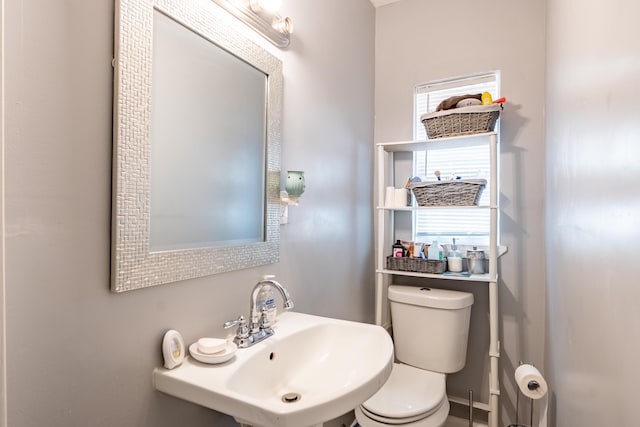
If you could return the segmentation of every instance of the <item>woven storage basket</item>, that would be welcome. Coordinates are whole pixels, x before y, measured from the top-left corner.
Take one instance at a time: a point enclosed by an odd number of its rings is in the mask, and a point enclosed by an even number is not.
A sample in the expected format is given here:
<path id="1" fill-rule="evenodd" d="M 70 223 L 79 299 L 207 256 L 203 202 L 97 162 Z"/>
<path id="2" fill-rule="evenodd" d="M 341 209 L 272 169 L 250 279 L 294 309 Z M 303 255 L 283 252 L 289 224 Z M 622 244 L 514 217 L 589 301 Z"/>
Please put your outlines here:
<path id="1" fill-rule="evenodd" d="M 387 256 L 387 269 L 394 270 L 417 272 L 423 273 L 440 274 L 446 270 L 446 260 L 430 260 L 421 258 L 405 257 L 399 257 Z"/>
<path id="2" fill-rule="evenodd" d="M 464 107 L 430 113 L 421 116 L 421 120 L 425 128 L 429 139 L 448 137 L 489 132 L 493 131 L 500 114 L 501 106 L 497 104 L 493 105 Z"/>
<path id="3" fill-rule="evenodd" d="M 482 179 L 469 179 L 467 180 L 435 181 L 433 182 L 420 182 L 411 184 L 410 188 L 414 195 L 419 206 L 477 206 L 482 192 L 486 185 L 486 180 Z"/>

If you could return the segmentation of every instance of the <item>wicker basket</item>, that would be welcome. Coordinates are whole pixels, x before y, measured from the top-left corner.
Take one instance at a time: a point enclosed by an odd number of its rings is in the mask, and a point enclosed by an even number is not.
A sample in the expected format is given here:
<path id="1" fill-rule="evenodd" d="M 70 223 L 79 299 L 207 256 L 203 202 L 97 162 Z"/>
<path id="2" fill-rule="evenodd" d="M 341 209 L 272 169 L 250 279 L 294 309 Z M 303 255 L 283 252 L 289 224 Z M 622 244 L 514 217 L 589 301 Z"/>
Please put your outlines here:
<path id="1" fill-rule="evenodd" d="M 418 206 L 477 206 L 482 192 L 486 185 L 486 180 L 482 179 L 471 179 L 467 180 L 462 180 L 440 181 L 411 183 L 410 188 L 416 199 Z"/>
<path id="2" fill-rule="evenodd" d="M 497 104 L 493 105 L 464 107 L 441 111 L 422 115 L 421 120 L 425 127 L 428 138 L 431 139 L 481 133 L 493 131 L 500 114 L 501 106 Z"/>
<path id="3" fill-rule="evenodd" d="M 420 258 L 406 257 L 399 257 L 387 256 L 387 269 L 393 270 L 417 272 L 422 273 L 440 274 L 446 271 L 446 260 L 432 260 Z"/>

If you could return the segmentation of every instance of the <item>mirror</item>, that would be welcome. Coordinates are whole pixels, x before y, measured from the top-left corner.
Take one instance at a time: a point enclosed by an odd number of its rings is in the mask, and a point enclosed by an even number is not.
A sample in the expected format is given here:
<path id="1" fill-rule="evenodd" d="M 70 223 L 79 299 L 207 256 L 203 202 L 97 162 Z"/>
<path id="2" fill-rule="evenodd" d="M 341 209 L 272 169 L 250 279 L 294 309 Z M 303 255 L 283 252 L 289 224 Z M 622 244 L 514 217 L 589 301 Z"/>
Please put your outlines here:
<path id="1" fill-rule="evenodd" d="M 150 251 L 156 251 L 260 242 L 264 240 L 264 182 L 267 75 L 156 10 L 153 23 L 153 68 L 152 72 L 151 151 Z"/>
<path id="2" fill-rule="evenodd" d="M 277 262 L 279 258 L 280 127 L 282 104 L 282 62 L 248 39 L 220 14 L 224 13 L 208 0 L 118 0 L 116 10 L 113 206 L 112 243 L 112 291 L 120 292 Z"/>

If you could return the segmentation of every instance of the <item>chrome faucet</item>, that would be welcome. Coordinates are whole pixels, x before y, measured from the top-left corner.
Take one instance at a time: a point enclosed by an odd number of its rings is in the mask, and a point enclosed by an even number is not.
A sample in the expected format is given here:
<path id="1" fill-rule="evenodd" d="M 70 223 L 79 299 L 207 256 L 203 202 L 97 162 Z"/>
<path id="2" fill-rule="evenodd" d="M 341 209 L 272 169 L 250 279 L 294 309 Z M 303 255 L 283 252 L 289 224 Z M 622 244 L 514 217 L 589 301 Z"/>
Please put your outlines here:
<path id="1" fill-rule="evenodd" d="M 234 341 L 240 348 L 247 348 L 265 339 L 274 334 L 272 327 L 266 312 L 266 308 L 262 307 L 258 312 L 257 302 L 257 298 L 261 288 L 265 285 L 271 285 L 280 292 L 284 302 L 283 306 L 285 310 L 293 309 L 294 304 L 287 290 L 271 276 L 266 276 L 263 280 L 259 281 L 254 287 L 251 293 L 250 302 L 249 326 L 247 326 L 247 320 L 242 316 L 235 320 L 229 321 L 224 324 L 224 328 L 229 328 L 237 325 L 238 327 Z"/>

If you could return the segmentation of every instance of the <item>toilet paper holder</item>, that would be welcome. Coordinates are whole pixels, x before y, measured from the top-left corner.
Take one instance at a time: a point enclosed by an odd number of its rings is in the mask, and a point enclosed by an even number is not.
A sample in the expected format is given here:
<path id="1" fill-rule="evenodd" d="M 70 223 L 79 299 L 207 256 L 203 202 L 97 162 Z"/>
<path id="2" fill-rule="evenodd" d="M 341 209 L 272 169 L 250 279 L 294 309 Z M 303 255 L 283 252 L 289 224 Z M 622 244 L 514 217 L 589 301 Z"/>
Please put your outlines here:
<path id="1" fill-rule="evenodd" d="M 519 423 L 519 416 L 520 396 L 522 393 L 521 389 L 517 385 L 516 404 L 516 418 L 515 423 L 509 425 L 506 427 L 533 427 L 533 413 L 534 405 L 533 407 L 534 398 L 530 397 L 530 407 L 529 424 L 523 424 Z M 537 381 L 532 379 L 527 382 L 526 386 L 529 391 L 535 391 L 541 388 L 541 384 Z M 523 365 L 523 361 L 520 361 L 519 365 Z M 543 389 L 543 394 L 546 387 L 546 385 Z M 545 382 L 544 380 L 541 381 Z"/>

